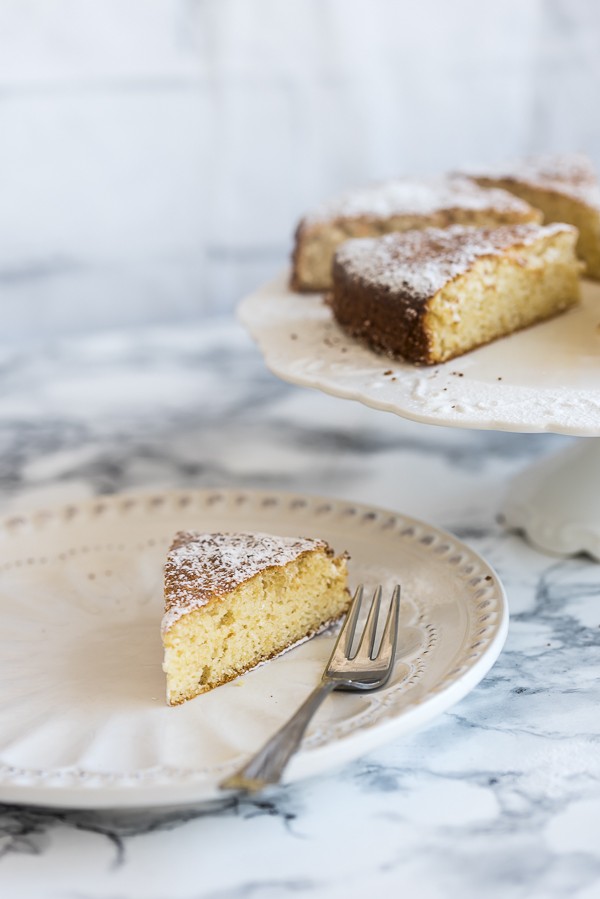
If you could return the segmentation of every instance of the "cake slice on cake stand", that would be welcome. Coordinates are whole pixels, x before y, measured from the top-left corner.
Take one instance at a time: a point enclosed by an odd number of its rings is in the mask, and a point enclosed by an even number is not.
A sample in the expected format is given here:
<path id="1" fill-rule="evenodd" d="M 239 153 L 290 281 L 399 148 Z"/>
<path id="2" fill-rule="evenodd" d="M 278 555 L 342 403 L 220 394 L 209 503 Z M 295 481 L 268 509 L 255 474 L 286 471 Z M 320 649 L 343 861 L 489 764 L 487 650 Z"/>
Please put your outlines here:
<path id="1" fill-rule="evenodd" d="M 381 356 L 345 335 L 335 322 L 321 294 L 299 295 L 288 288 L 288 272 L 241 301 L 237 315 L 258 344 L 268 367 L 283 380 L 310 387 L 418 422 L 453 427 L 502 430 L 525 433 L 544 432 L 588 438 L 600 437 L 600 284 L 583 280 L 581 304 L 559 316 L 439 365 L 420 367 Z M 581 439 L 558 454 L 528 468 L 509 487 L 500 512 L 507 526 L 521 529 L 532 543 L 545 551 L 567 555 L 585 551 L 600 561 L 600 440 Z"/>

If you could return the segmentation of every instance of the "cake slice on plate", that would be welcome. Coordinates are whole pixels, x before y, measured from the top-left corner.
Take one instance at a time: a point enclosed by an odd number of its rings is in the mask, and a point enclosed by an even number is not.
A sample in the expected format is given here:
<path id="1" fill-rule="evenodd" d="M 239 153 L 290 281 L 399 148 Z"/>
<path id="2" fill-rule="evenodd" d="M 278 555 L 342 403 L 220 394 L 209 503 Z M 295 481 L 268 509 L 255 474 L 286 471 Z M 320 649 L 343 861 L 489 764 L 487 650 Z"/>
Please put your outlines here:
<path id="1" fill-rule="evenodd" d="M 335 253 L 331 305 L 335 319 L 351 335 L 361 339 L 375 349 L 417 364 L 437 364 L 565 310 L 579 302 L 579 263 L 575 255 L 576 229 L 569 225 L 555 224 L 546 226 L 523 224 L 488 230 L 455 226 L 445 229 L 430 229 L 348 241 Z"/>
<path id="2" fill-rule="evenodd" d="M 573 154 L 568 155 L 535 156 L 518 162 L 495 166 L 491 169 L 473 174 L 473 178 L 479 185 L 509 191 L 538 209 L 543 213 L 545 223 L 564 222 L 577 226 L 579 233 L 577 253 L 585 263 L 585 275 L 600 280 L 600 185 L 595 171 L 589 159 L 581 155 Z"/>
<path id="3" fill-rule="evenodd" d="M 296 232 L 292 264 L 291 287 L 298 291 L 322 291 L 331 287 L 331 265 L 334 252 L 341 243 L 350 238 L 373 236 L 428 227 L 446 227 L 455 223 L 477 227 L 487 227 L 508 223 L 541 221 L 541 214 L 524 201 L 503 190 L 485 190 L 469 178 L 455 175 L 417 180 L 401 179 L 351 191 L 317 209 L 301 221 Z"/>
<path id="4" fill-rule="evenodd" d="M 176 705 L 223 684 L 326 628 L 344 614 L 351 602 L 347 587 L 346 555 L 338 557 L 324 540 L 282 537 L 256 533 L 200 533 L 185 531 L 175 535 L 165 566 L 165 611 L 162 623 L 164 654 L 163 668 L 167 681 L 167 703 Z"/>

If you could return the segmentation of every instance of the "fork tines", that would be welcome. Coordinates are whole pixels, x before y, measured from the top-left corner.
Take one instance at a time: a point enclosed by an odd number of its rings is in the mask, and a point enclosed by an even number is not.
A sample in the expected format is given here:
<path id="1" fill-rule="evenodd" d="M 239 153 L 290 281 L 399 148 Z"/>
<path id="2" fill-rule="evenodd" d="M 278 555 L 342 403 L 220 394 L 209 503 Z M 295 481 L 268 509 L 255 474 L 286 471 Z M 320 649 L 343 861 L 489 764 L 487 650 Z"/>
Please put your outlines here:
<path id="1" fill-rule="evenodd" d="M 356 591 L 344 624 L 340 633 L 330 661 L 330 669 L 345 663 L 344 668 L 350 662 L 363 666 L 376 660 L 378 669 L 390 666 L 395 654 L 397 638 L 401 587 L 397 584 L 393 591 L 385 624 L 378 648 L 375 647 L 382 600 L 382 585 L 376 586 L 364 628 L 357 650 L 352 652 L 353 645 L 364 597 L 364 586 L 360 585 Z"/>

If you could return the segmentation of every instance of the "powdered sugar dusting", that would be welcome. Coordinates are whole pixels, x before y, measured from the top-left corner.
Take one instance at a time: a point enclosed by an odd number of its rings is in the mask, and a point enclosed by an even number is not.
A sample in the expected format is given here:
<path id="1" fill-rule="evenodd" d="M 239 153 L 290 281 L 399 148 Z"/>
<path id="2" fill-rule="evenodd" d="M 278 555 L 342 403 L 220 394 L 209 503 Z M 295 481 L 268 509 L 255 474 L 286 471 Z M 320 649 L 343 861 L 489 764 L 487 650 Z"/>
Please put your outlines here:
<path id="1" fill-rule="evenodd" d="M 200 533 L 192 531 L 181 531 L 176 534 L 165 564 L 165 613 L 162 623 L 163 633 L 183 615 L 208 603 L 212 597 L 231 591 L 247 580 L 269 567 L 283 567 L 304 553 L 318 549 L 330 550 L 326 542 L 318 539 L 281 537 L 260 533 Z"/>
<path id="2" fill-rule="evenodd" d="M 305 219 L 306 224 L 341 218 L 387 218 L 398 215 L 408 215 L 423 216 L 460 210 L 476 212 L 494 211 L 527 215 L 530 209 L 528 204 L 504 190 L 483 188 L 470 178 L 459 175 L 448 175 L 419 180 L 409 179 L 398 179 L 347 192 L 341 196 L 323 204 Z"/>
<path id="3" fill-rule="evenodd" d="M 335 252 L 334 281 L 338 267 L 348 276 L 359 279 L 364 283 L 403 293 L 420 300 L 426 300 L 454 278 L 463 274 L 481 257 L 502 255 L 509 247 L 530 245 L 543 237 L 562 232 L 577 233 L 572 226 L 560 224 L 541 226 L 534 224 L 517 224 L 491 229 L 476 229 L 457 225 L 444 229 L 428 229 L 395 233 L 376 238 L 361 238 L 347 241 Z"/>
<path id="4" fill-rule="evenodd" d="M 600 187 L 596 173 L 591 162 L 586 156 L 579 154 L 556 154 L 554 155 L 539 155 L 508 163 L 499 164 L 471 174 L 474 178 L 515 181 L 538 189 L 555 191 L 600 209 Z"/>

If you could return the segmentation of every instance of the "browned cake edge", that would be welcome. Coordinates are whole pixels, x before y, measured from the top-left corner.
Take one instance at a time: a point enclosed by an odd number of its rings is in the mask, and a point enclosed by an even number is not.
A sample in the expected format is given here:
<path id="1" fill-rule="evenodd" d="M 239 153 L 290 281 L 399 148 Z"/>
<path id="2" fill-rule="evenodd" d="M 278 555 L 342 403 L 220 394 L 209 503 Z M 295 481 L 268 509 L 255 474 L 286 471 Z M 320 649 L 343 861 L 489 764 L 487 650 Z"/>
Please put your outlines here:
<path id="1" fill-rule="evenodd" d="M 328 297 L 334 318 L 349 336 L 359 340 L 377 352 L 418 364 L 431 364 L 429 336 L 424 326 L 429 303 L 415 303 L 411 295 L 398 292 L 390 292 L 387 288 L 363 284 L 353 276 L 348 274 L 338 260 L 334 258 L 333 269 L 333 288 Z"/>

